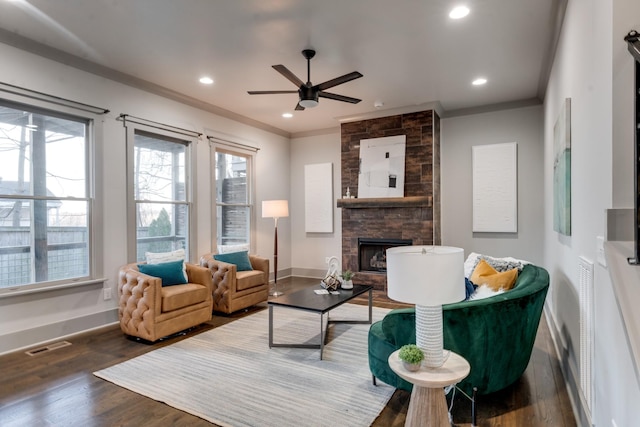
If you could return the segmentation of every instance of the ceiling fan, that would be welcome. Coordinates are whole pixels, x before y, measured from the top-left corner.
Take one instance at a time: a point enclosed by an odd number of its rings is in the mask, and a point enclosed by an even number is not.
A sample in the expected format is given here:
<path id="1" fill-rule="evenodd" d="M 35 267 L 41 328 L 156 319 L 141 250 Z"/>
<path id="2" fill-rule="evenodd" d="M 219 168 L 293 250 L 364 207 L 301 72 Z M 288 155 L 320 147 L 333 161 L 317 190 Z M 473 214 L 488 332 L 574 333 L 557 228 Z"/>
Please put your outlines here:
<path id="1" fill-rule="evenodd" d="M 324 90 L 364 76 L 360 73 L 355 71 L 316 85 L 312 84 L 310 78 L 310 60 L 315 56 L 316 51 L 312 49 L 304 49 L 301 54 L 307 59 L 307 82 L 305 83 L 283 65 L 273 65 L 272 67 L 286 78 L 300 88 L 296 90 L 249 91 L 247 92 L 251 95 L 299 93 L 299 101 L 294 110 L 303 110 L 306 108 L 312 108 L 318 105 L 318 99 L 321 97 L 355 104 L 360 102 L 360 99 L 350 97 L 327 92 Z"/>

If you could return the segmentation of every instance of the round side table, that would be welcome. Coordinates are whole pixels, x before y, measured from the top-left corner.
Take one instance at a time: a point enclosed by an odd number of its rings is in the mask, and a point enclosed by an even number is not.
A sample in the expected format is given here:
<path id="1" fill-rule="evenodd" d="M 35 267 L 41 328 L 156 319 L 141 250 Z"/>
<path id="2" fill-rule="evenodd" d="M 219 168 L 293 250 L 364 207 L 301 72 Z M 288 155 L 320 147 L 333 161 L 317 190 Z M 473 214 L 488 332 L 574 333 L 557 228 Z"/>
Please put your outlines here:
<path id="1" fill-rule="evenodd" d="M 438 368 L 427 368 L 423 366 L 416 372 L 411 372 L 404 368 L 402 361 L 398 357 L 399 350 L 392 353 L 388 359 L 389 366 L 399 376 L 414 385 L 410 400 L 405 426 L 437 426 L 450 427 L 446 399 L 442 388 L 457 383 L 466 377 L 470 371 L 470 365 L 463 357 L 451 351 L 449 356 L 442 366 Z"/>

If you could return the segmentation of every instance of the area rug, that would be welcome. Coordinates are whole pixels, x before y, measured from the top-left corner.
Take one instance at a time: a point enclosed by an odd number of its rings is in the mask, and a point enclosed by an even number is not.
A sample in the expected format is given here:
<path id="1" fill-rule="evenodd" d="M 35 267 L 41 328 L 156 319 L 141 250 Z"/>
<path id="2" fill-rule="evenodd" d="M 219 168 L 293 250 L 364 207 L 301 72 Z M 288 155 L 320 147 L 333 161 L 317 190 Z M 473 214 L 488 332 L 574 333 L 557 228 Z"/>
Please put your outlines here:
<path id="1" fill-rule="evenodd" d="M 98 377 L 221 426 L 369 426 L 385 406 L 395 389 L 380 382 L 374 387 L 368 366 L 367 345 L 368 324 L 332 324 L 329 329 L 328 341 L 324 349 L 323 360 L 319 360 L 319 349 L 268 348 L 268 309 L 94 373 Z M 274 343 L 320 343 L 320 315 L 312 313 L 274 306 Z M 362 320 L 368 317 L 368 306 L 345 304 L 330 312 L 332 319 Z M 381 319 L 390 310 L 373 307 L 373 321 Z"/>

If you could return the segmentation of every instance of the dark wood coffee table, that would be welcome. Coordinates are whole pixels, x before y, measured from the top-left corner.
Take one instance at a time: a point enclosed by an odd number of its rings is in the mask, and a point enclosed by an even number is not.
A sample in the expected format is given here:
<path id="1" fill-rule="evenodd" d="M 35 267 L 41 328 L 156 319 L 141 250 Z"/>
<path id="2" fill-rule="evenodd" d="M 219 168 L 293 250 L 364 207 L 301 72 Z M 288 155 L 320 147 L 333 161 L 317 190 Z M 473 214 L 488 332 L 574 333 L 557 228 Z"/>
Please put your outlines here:
<path id="1" fill-rule="evenodd" d="M 330 324 L 335 323 L 364 324 L 372 324 L 372 294 L 373 286 L 369 285 L 354 285 L 353 289 L 347 290 L 340 289 L 338 295 L 326 294 L 317 294 L 313 291 L 323 288 L 320 286 L 316 286 L 304 289 L 288 294 L 283 295 L 268 301 L 269 315 L 269 347 L 307 348 L 320 349 L 320 359 L 322 360 L 324 347 L 327 336 L 327 330 Z M 273 308 L 276 306 L 302 310 L 320 314 L 320 344 L 281 343 L 273 343 Z M 366 292 L 369 292 L 368 306 L 369 316 L 368 320 L 333 320 L 329 319 L 329 312 L 339 306 Z M 327 328 L 324 327 L 324 318 L 325 312 L 327 315 Z"/>

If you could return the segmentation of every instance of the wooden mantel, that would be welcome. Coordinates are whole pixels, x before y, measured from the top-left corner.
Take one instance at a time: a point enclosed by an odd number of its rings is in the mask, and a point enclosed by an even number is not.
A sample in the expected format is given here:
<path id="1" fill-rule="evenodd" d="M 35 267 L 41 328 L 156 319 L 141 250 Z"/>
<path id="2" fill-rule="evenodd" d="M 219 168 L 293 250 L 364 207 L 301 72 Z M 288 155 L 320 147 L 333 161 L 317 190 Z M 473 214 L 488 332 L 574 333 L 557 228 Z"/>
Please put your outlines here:
<path id="1" fill-rule="evenodd" d="M 340 208 L 351 209 L 374 208 L 388 208 L 425 207 L 432 207 L 432 196 L 412 196 L 410 197 L 380 198 L 345 198 L 337 200 L 337 207 Z"/>

